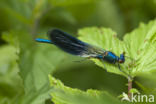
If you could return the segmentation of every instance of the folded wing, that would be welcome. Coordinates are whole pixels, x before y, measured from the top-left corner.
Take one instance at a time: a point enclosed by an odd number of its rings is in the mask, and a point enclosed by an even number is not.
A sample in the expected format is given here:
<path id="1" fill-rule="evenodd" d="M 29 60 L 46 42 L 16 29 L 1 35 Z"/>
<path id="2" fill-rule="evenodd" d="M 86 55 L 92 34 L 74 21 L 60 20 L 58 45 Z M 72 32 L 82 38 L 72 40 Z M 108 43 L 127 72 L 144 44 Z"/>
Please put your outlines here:
<path id="1" fill-rule="evenodd" d="M 53 30 L 48 32 L 48 34 L 50 38 L 50 39 L 54 45 L 55 44 L 58 47 L 66 52 L 71 54 L 80 56 L 85 57 L 95 57 L 105 52 L 104 51 L 104 50 L 99 49 L 101 48 L 94 47 L 86 43 L 81 41 L 74 37 L 73 37 L 70 35 L 60 30 L 56 29 Z"/>

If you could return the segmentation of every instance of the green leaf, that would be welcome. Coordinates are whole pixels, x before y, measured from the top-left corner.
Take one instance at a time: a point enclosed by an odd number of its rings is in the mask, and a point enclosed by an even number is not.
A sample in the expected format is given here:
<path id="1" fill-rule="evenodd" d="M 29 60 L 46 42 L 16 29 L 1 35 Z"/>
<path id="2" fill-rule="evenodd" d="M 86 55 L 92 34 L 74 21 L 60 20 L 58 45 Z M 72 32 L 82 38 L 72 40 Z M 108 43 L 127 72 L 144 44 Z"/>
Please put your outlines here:
<path id="1" fill-rule="evenodd" d="M 71 88 L 66 86 L 60 81 L 51 76 L 49 76 L 51 86 L 53 87 L 51 95 L 52 97 L 52 101 L 56 104 L 104 104 L 102 103 L 111 104 L 121 104 L 121 102 L 106 92 L 102 91 L 98 91 L 96 90 L 90 89 L 86 91 L 82 91 L 78 89 L 74 88 Z"/>
<path id="2" fill-rule="evenodd" d="M 117 34 L 110 29 L 101 28 L 93 27 L 91 28 L 86 28 L 79 30 L 79 36 L 81 37 L 79 37 L 82 41 L 86 42 L 103 49 L 105 50 L 106 48 L 106 50 L 114 52 L 115 54 L 119 56 L 119 55 L 125 51 L 125 49 L 124 42 L 120 41 L 117 37 Z M 110 72 L 118 74 L 125 75 L 121 72 L 120 72 L 117 66 L 106 63 L 104 63 L 96 59 L 93 59 L 94 62 L 99 66 L 103 68 L 107 67 L 106 68 L 108 72 Z"/>
<path id="3" fill-rule="evenodd" d="M 148 40 L 154 35 L 156 26 L 155 21 L 154 21 L 150 22 L 150 23 L 146 25 L 142 23 L 143 24 L 140 24 L 139 28 L 136 29 L 130 33 L 126 34 L 124 38 L 124 41 L 126 45 L 126 47 L 129 53 L 126 53 L 133 58 L 135 58 L 139 57 L 140 52 L 144 52 L 142 51 L 144 47 L 145 49 L 145 45 L 146 45 Z M 132 48 L 134 49 L 131 49 Z"/>
<path id="4" fill-rule="evenodd" d="M 124 51 L 126 52 L 126 56 L 130 57 L 132 59 L 127 58 L 125 63 L 121 65 L 122 70 L 128 74 L 132 77 L 136 76 L 137 74 L 142 73 L 149 72 L 156 69 L 156 27 L 156 21 L 153 21 L 146 25 L 142 23 L 139 27 L 130 33 L 125 35 L 123 41 L 119 40 L 117 37 L 116 33 L 114 32 L 110 29 L 100 28 L 94 27 L 90 28 L 86 28 L 79 30 L 79 37 L 81 40 L 91 44 L 99 47 L 108 51 L 112 51 L 114 53 L 118 56 Z M 96 59 L 92 59 L 97 65 L 103 68 L 105 68 L 106 67 L 108 72 L 110 72 L 122 75 L 127 76 L 127 75 L 119 71 L 118 67 L 114 65 L 110 64 L 104 62 L 104 63 Z M 105 63 L 105 67 L 104 65 Z"/>
<path id="5" fill-rule="evenodd" d="M 21 45 L 21 50 L 19 63 L 21 71 L 20 72 L 21 76 L 24 81 L 25 90 L 26 92 L 26 96 L 30 95 L 29 96 L 27 100 L 27 102 L 25 98 L 25 103 L 27 104 L 31 102 L 34 102 L 34 96 L 36 101 L 36 103 L 31 103 L 34 104 L 40 104 L 44 103 L 45 99 L 50 96 L 47 94 L 51 91 L 50 90 L 48 78 L 48 74 L 49 74 L 56 69 L 57 66 L 61 61 L 63 57 L 63 54 L 59 53 L 56 48 L 52 48 L 52 46 L 50 45 L 44 46 L 46 45 L 41 45 L 37 47 L 35 47 L 34 42 L 30 39 L 32 38 L 26 37 L 30 34 L 24 34 L 27 35 L 24 39 L 23 36 L 20 41 Z M 28 41 L 23 41 L 26 39 Z M 42 96 L 42 99 L 39 98 Z M 56 57 L 57 55 L 57 59 Z M 55 57 L 55 61 L 54 59 Z M 25 64 L 26 63 L 28 64 Z M 33 91 L 35 92 L 32 92 Z M 46 96 L 43 96 L 44 95 Z"/>
<path id="6" fill-rule="evenodd" d="M 58 51 L 57 48 L 51 45 L 40 44 L 36 44 L 32 38 L 31 35 L 24 31 L 11 31 L 9 34 L 8 32 L 8 36 L 13 38 L 13 36 L 18 38 L 18 39 L 17 43 L 21 43 L 19 45 L 20 50 L 18 63 L 19 65 L 20 71 L 19 73 L 23 81 L 25 93 L 26 94 L 22 96 L 21 99 L 17 99 L 24 104 L 44 104 L 45 100 L 49 98 L 50 97 L 49 94 L 51 90 L 49 83 L 48 76 L 48 74 L 52 73 L 60 63 L 64 56 L 61 52 L 62 51 Z M 10 39 L 5 37 L 8 41 Z M 13 41 L 11 40 L 9 41 L 11 42 Z M 56 57 L 57 55 L 57 59 Z"/>
<path id="7" fill-rule="evenodd" d="M 130 93 L 136 94 L 135 93 L 137 94 L 140 93 L 136 88 L 132 88 L 130 91 Z"/>
<path id="8" fill-rule="evenodd" d="M 22 82 L 18 74 L 19 70 L 17 63 L 18 55 L 16 53 L 16 48 L 13 46 L 9 45 L 5 45 L 0 47 L 0 76 L 0 104 L 14 104 L 12 103 L 14 99 L 14 98 L 18 96 L 19 94 L 23 93 Z"/>
<path id="9" fill-rule="evenodd" d="M 2 36 L 2 40 L 3 39 L 11 45 L 14 46 L 15 50 L 17 51 L 19 48 L 19 44 L 18 37 L 15 35 L 13 35 L 14 33 L 9 32 L 11 33 L 7 32 L 3 32 Z"/>
<path id="10" fill-rule="evenodd" d="M 140 73 L 145 73 L 149 72 L 153 70 L 156 70 L 156 45 L 152 43 L 156 38 L 155 36 L 156 32 L 156 21 L 151 21 L 149 24 L 145 25 L 146 24 L 142 24 L 138 27 L 140 28 L 135 29 L 134 31 L 130 33 L 125 35 L 124 40 L 127 50 L 127 56 L 129 56 L 135 60 L 136 60 L 134 67 L 130 70 L 132 70 L 131 74 L 133 75 L 131 76 L 135 76 Z"/>
<path id="11" fill-rule="evenodd" d="M 5 72 L 6 72 L 7 69 L 8 71 L 9 64 L 12 62 L 16 61 L 18 58 L 18 56 L 16 54 L 16 48 L 14 48 L 14 47 L 10 45 L 5 45 L 7 46 L 2 46 L 0 50 L 0 56 L 1 54 L 0 63 L 0 68 L 1 70 L 0 71 Z"/>

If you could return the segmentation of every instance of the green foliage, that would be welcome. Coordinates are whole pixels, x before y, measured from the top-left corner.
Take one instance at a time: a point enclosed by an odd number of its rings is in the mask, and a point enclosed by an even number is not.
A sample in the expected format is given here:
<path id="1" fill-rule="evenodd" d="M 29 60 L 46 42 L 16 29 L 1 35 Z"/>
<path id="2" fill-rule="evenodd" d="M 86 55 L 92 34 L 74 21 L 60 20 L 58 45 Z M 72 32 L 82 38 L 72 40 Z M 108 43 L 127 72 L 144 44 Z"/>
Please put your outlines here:
<path id="1" fill-rule="evenodd" d="M 95 28 L 97 27 L 90 28 L 86 28 L 79 31 L 80 39 L 86 42 L 99 47 L 103 49 L 106 49 L 113 52 L 118 56 L 124 52 L 126 52 L 126 56 L 127 56 L 133 59 L 129 62 L 122 65 L 122 69 L 128 74 L 133 77 L 140 73 L 145 73 L 153 71 L 151 70 L 156 70 L 156 46 L 154 43 L 156 38 L 155 36 L 156 32 L 156 21 L 152 21 L 147 25 L 141 24 L 140 27 L 130 33 L 125 35 L 122 41 L 118 39 L 116 33 L 109 29 L 101 28 Z M 122 74 L 124 73 L 120 72 L 117 66 L 109 65 L 106 64 L 107 71 L 110 72 L 118 74 Z M 94 59 L 93 61 L 98 65 L 102 67 L 103 68 L 105 68 L 104 64 L 101 61 L 97 60 Z M 126 61 L 130 60 L 128 59 L 130 58 L 126 58 Z"/>
<path id="2" fill-rule="evenodd" d="M 150 94 L 155 94 L 156 90 L 155 91 L 156 86 L 154 82 L 156 81 L 155 72 L 156 66 L 156 21 L 152 21 L 148 24 L 140 24 L 139 28 L 136 29 L 130 33 L 126 34 L 123 38 L 123 40 L 119 40 L 118 37 L 122 38 L 123 33 L 131 30 L 136 27 L 140 21 L 146 22 L 156 17 L 155 10 L 156 5 L 155 1 L 148 1 L 144 0 L 140 1 L 128 0 L 129 1 L 120 0 L 114 1 L 116 0 L 0 0 L 0 17 L 1 21 L 0 26 L 0 34 L 2 37 L 0 43 L 0 104 L 52 104 L 53 101 L 56 104 L 105 104 L 103 103 L 112 104 L 118 104 L 123 103 L 116 97 L 120 94 L 128 90 L 122 86 L 126 83 L 120 76 L 115 75 L 118 74 L 127 77 L 127 74 L 132 77 L 136 77 L 136 88 L 132 88 L 131 92 L 136 93 L 138 92 Z M 76 65 L 71 61 L 80 60 L 78 58 L 68 55 L 52 45 L 35 43 L 34 39 L 38 33 L 44 35 L 49 28 L 54 28 L 56 27 L 61 28 L 70 33 L 76 33 L 75 31 L 83 27 L 88 27 L 79 30 L 79 38 L 88 43 L 113 52 L 119 56 L 124 51 L 126 52 L 126 56 L 133 58 L 133 60 L 126 58 L 126 63 L 120 66 L 126 74 L 122 73 L 116 66 L 94 59 L 90 59 L 96 63 L 97 67 L 91 66 L 91 62 L 87 63 L 83 62 Z M 105 67 L 109 73 L 104 71 L 104 78 L 102 72 L 99 77 L 100 70 L 98 74 L 89 71 L 93 69 L 104 69 Z M 61 79 L 61 81 L 54 77 L 57 71 L 58 74 L 65 74 Z M 97 84 L 98 77 L 105 87 Z M 90 73 L 86 71 L 83 74 L 82 69 L 83 65 Z M 72 88 L 72 83 L 78 83 Z M 109 27 L 113 29 L 104 28 L 102 27 Z M 71 69 L 73 72 L 68 73 Z M 89 79 L 89 74 L 92 79 Z M 87 89 L 86 92 L 82 90 Z M 77 72 L 76 68 L 79 69 Z M 117 33 L 113 31 L 114 29 Z"/>
<path id="3" fill-rule="evenodd" d="M 137 89 L 133 88 L 129 91 L 134 94 L 136 93 L 140 93 L 139 92 Z"/>
<path id="4" fill-rule="evenodd" d="M 64 56 L 64 55 L 60 53 L 57 50 L 57 49 L 49 47 L 50 46 L 44 47 L 46 46 L 41 45 L 41 47 L 35 47 L 34 44 L 35 44 L 33 40 L 31 39 L 30 35 L 22 31 L 17 31 L 19 32 L 14 31 L 3 35 L 4 39 L 5 39 L 12 44 L 13 51 L 8 50 L 8 51 L 13 52 L 18 50 L 19 49 L 20 49 L 20 53 L 18 54 L 18 63 L 20 71 L 20 75 L 23 80 L 23 85 L 25 93 L 21 98 L 16 101 L 17 103 L 17 101 L 22 104 L 43 104 L 45 101 L 45 99 L 48 99 L 50 90 L 51 90 L 48 79 L 48 77 L 47 75 L 54 71 L 56 68 L 56 67 L 61 61 Z M 19 46 L 20 47 L 14 47 L 17 45 L 15 45 L 13 40 L 16 40 L 16 43 L 20 43 Z M 54 57 L 58 55 L 59 53 L 59 58 L 58 56 L 57 59 L 53 60 Z M 17 59 L 14 59 L 15 62 Z M 24 35 L 19 35 L 22 34 Z M 52 50 L 54 51 L 49 51 Z"/>
<path id="5" fill-rule="evenodd" d="M 128 74 L 133 77 L 137 75 L 139 71 L 140 72 L 142 73 L 149 72 L 152 70 L 156 70 L 155 66 L 156 64 L 153 64 L 156 57 L 155 52 L 154 54 L 155 49 L 152 41 L 150 40 L 155 40 L 156 37 L 152 37 L 154 36 L 156 32 L 155 31 L 156 21 L 152 21 L 147 25 L 141 24 L 141 26 L 132 32 L 124 36 L 123 42 L 118 39 L 117 38 L 116 33 L 109 29 L 92 27 L 94 28 L 86 28 L 79 31 L 80 39 L 86 42 L 104 49 L 108 49 L 108 50 L 112 51 L 118 55 L 124 51 L 126 52 L 129 57 L 133 58 L 132 63 L 133 61 L 133 64 L 129 63 L 124 63 L 127 64 L 128 69 L 124 69 L 124 70 L 128 70 Z M 83 97 L 84 95 L 86 96 L 84 97 L 89 96 L 88 98 L 80 98 L 85 100 L 81 100 L 82 102 L 80 103 L 89 104 L 91 103 L 96 104 L 94 103 L 100 104 L 99 99 L 102 99 L 101 96 L 105 96 L 106 98 L 107 94 L 106 93 L 100 94 L 103 92 L 99 92 L 95 94 L 98 97 L 94 97 L 94 100 L 89 100 L 86 102 L 86 99 L 90 99 L 91 96 L 92 98 L 92 94 L 87 92 L 89 91 L 94 92 L 94 93 L 98 91 L 94 90 L 88 90 L 85 92 L 83 92 L 77 89 L 73 89 L 65 86 L 59 81 L 52 77 L 50 77 L 50 82 L 52 87 L 53 86 L 54 87 L 54 91 L 50 94 L 52 94 L 52 101 L 57 104 L 76 104 L 80 102 L 80 100 L 79 96 Z M 115 73 L 118 74 L 122 74 L 116 66 L 106 64 L 107 70 L 109 72 Z M 150 66 L 151 63 L 152 65 L 150 70 L 149 67 L 146 70 L 139 66 L 143 64 L 141 63 L 143 62 L 145 66 L 147 62 Z M 94 59 L 93 61 L 98 65 L 102 67 L 103 68 L 105 68 L 102 62 L 98 60 Z M 136 93 L 140 92 L 136 89 L 134 88 L 129 91 L 132 93 Z M 149 54 L 153 54 L 152 58 L 152 60 L 150 56 L 146 56 L 150 51 L 151 53 Z M 109 104 L 114 103 L 110 101 L 114 101 L 115 100 L 110 100 L 109 102 L 108 98 L 107 100 Z M 138 53 L 136 53 L 140 50 L 142 50 L 142 52 Z M 141 58 L 145 58 L 144 61 L 139 61 L 143 59 Z M 140 57 L 139 55 L 144 56 L 145 54 L 145 57 Z M 139 39 L 140 35 L 142 36 L 140 40 Z M 104 98 L 103 100 L 105 102 L 106 102 Z M 150 62 L 149 64 L 149 60 L 151 60 Z M 99 98 L 98 100 L 95 98 Z M 141 62 L 140 63 L 140 64 L 137 63 Z M 154 47 L 149 47 L 152 46 Z"/>
<path id="6" fill-rule="evenodd" d="M 101 104 L 105 103 L 110 104 L 121 104 L 121 102 L 113 97 L 113 96 L 108 93 L 103 91 L 99 91 L 91 89 L 89 89 L 85 92 L 78 89 L 71 88 L 64 85 L 63 84 L 61 81 L 57 80 L 53 77 L 49 76 L 50 80 L 51 86 L 53 86 L 53 89 L 51 94 L 52 96 L 52 101 L 56 104 L 81 104 L 79 103 L 84 104 Z"/>
<path id="7" fill-rule="evenodd" d="M 101 48 L 104 49 L 106 49 L 115 53 L 118 55 L 124 52 L 125 51 L 124 48 L 124 43 L 118 39 L 115 32 L 114 32 L 110 29 L 100 28 L 94 27 L 92 28 L 86 28 L 79 31 L 80 39 L 86 42 Z M 110 64 L 106 64 L 104 67 L 104 63 L 99 60 L 93 59 L 94 62 L 101 67 L 104 68 L 106 67 L 108 72 L 113 72 L 117 74 L 121 74 L 123 73 L 119 71 L 118 67 L 114 66 Z"/>
<path id="8" fill-rule="evenodd" d="M 22 84 L 21 79 L 18 75 L 18 71 L 19 71 L 18 65 L 16 61 L 18 59 L 18 55 L 16 53 L 16 48 L 10 45 L 5 45 L 0 48 L 1 59 L 0 57 L 0 90 L 1 88 L 0 93 L 0 103 L 3 104 L 7 104 L 11 103 L 16 99 L 15 96 L 19 96 L 22 92 L 23 94 L 23 88 Z"/>
<path id="9" fill-rule="evenodd" d="M 4 46 L 1 51 L 2 55 L 3 54 L 7 53 L 11 55 L 7 57 L 2 57 L 3 62 L 9 65 L 13 64 L 12 68 L 20 69 L 19 74 L 23 81 L 24 93 L 22 93 L 22 89 L 17 96 L 21 95 L 19 99 L 15 98 L 10 102 L 14 103 L 17 102 L 20 104 L 43 104 L 46 99 L 50 98 L 49 95 L 50 93 L 52 97 L 52 101 L 56 104 L 77 104 L 81 102 L 83 104 L 101 104 L 105 102 L 109 103 L 107 104 L 122 103 L 116 99 L 108 93 L 103 91 L 99 91 L 91 89 L 86 91 L 87 92 L 65 86 L 61 81 L 57 80 L 53 77 L 49 77 L 51 86 L 51 88 L 49 84 L 48 75 L 49 74 L 55 71 L 57 66 L 60 65 L 61 60 L 64 58 L 64 54 L 54 46 L 41 44 L 35 44 L 35 43 L 27 32 L 23 31 L 12 31 L 3 34 L 3 38 L 10 43 L 10 46 Z M 124 51 L 128 54 L 127 55 L 135 60 L 131 67 L 131 62 L 123 64 L 122 67 L 125 72 L 129 72 L 128 74 L 133 77 L 140 73 L 149 72 L 155 69 L 155 64 L 153 64 L 156 56 L 154 52 L 156 48 L 155 47 L 155 33 L 156 21 L 153 21 L 146 25 L 142 24 L 139 28 L 135 30 L 131 33 L 127 34 L 122 41 L 118 39 L 116 33 L 109 29 L 93 27 L 91 28 L 84 28 L 79 31 L 80 39 L 86 42 L 104 49 L 106 49 L 115 53 L 118 55 Z M 124 73 L 120 72 L 117 66 L 105 63 L 108 72 L 124 75 Z M 99 66 L 105 68 L 102 62 L 95 59 L 91 59 Z M 131 89 L 131 92 L 139 92 L 135 89 Z M 137 35 L 141 35 L 142 39 L 139 40 Z M 148 65 L 148 69 L 142 69 Z M 150 58 L 150 54 L 153 54 L 152 58 Z M 18 68 L 17 65 L 16 60 L 18 60 Z M 18 80 L 16 79 L 10 79 L 13 80 Z M 127 69 L 124 67 L 129 67 Z M 4 80 L 7 81 L 7 79 Z M 4 100 L 1 101 L 4 102 Z"/>

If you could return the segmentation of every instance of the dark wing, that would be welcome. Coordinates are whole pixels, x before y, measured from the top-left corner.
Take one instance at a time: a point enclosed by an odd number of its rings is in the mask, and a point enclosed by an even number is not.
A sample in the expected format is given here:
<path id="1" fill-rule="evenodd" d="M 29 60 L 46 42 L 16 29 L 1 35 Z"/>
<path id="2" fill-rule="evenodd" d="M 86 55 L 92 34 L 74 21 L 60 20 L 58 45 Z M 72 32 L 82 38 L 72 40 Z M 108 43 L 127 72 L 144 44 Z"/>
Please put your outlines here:
<path id="1" fill-rule="evenodd" d="M 95 57 L 104 53 L 104 50 L 102 50 L 99 48 L 94 47 L 86 43 L 81 41 L 76 38 L 75 38 L 68 34 L 60 30 L 56 29 L 53 30 L 48 32 L 48 34 L 50 38 L 53 43 L 54 44 L 58 47 L 66 52 L 71 54 L 80 56 L 85 57 Z"/>

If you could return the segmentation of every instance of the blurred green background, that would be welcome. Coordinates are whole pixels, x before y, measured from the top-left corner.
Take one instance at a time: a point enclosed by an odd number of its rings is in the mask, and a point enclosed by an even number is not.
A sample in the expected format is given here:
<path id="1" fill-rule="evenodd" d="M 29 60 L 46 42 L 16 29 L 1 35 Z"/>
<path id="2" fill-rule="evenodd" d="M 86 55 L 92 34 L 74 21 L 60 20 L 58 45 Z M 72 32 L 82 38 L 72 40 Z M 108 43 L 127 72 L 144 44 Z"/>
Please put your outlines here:
<path id="1" fill-rule="evenodd" d="M 19 71 L 22 67 L 18 67 L 17 62 L 21 61 L 15 53 L 17 51 L 11 46 L 8 43 L 2 36 L 2 35 L 12 34 L 20 34 L 22 38 L 25 38 L 23 34 L 30 35 L 33 40 L 36 37 L 42 37 L 46 38 L 46 32 L 50 29 L 55 28 L 59 28 L 77 37 L 77 30 L 84 27 L 91 27 L 93 26 L 110 28 L 117 32 L 120 39 L 124 36 L 124 34 L 131 31 L 137 27 L 140 22 L 148 23 L 149 20 L 155 19 L 156 15 L 156 0 L 0 0 L 0 59 L 0 104 L 9 104 L 9 102 L 16 102 L 15 104 L 21 103 L 22 104 L 22 100 L 17 103 L 18 97 L 23 95 L 25 90 L 22 79 L 19 75 Z M 53 72 L 53 76 L 61 80 L 64 84 L 73 88 L 77 88 L 82 90 L 91 89 L 105 90 L 117 96 L 123 92 L 127 92 L 127 81 L 124 77 L 117 75 L 109 73 L 97 66 L 91 61 L 86 61 L 78 63 L 72 62 L 77 60 L 81 60 L 81 58 L 69 55 L 59 50 L 55 46 L 47 45 L 45 44 L 41 45 L 34 43 L 34 46 L 43 48 L 46 47 L 42 52 L 49 51 L 47 57 L 50 56 L 51 52 L 55 50 L 59 51 L 59 53 L 64 55 L 61 56 L 57 54 L 49 59 L 51 60 L 48 65 L 58 58 L 63 57 Z M 155 85 L 152 81 L 156 81 L 156 77 L 147 77 L 148 78 L 138 77 L 135 80 L 134 87 L 141 90 L 141 91 L 147 89 L 147 94 L 150 89 L 155 89 Z M 32 63 L 27 61 L 22 65 L 25 67 Z M 14 35 L 8 38 L 10 40 L 14 39 Z M 30 50 L 28 45 L 24 50 Z M 149 79 L 153 79 L 151 81 L 145 82 Z M 43 56 L 37 59 L 42 60 Z M 47 100 L 46 102 L 47 104 L 51 101 Z M 50 70 L 47 74 L 52 73 Z M 19 41 L 25 43 L 27 42 L 21 41 Z M 40 49 L 36 50 L 40 52 Z M 42 66 L 43 69 L 46 66 Z M 31 51 L 32 53 L 35 51 Z"/>

